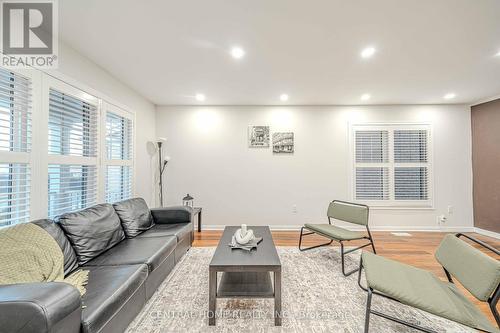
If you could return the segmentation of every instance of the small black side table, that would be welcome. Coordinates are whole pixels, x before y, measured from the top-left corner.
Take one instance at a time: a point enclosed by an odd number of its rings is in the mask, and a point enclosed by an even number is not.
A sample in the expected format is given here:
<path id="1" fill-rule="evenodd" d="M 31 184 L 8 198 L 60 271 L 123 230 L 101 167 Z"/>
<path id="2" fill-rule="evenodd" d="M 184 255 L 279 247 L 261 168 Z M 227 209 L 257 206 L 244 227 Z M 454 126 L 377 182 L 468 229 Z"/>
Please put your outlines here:
<path id="1" fill-rule="evenodd" d="M 201 232 L 202 216 L 202 208 L 200 207 L 194 207 L 193 210 L 193 216 L 197 216 L 197 220 L 198 224 L 197 229 L 198 232 Z"/>

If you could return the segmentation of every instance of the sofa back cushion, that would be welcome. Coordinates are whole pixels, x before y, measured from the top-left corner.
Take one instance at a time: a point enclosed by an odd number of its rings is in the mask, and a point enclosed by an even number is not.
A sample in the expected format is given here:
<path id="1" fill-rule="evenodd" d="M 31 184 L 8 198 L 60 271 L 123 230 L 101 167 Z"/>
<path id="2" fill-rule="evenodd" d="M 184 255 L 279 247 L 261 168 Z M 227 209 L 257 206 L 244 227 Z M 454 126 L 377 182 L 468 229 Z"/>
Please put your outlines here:
<path id="1" fill-rule="evenodd" d="M 75 250 L 78 260 L 78 264 L 82 265 L 114 246 L 125 238 L 124 232 L 121 226 L 119 218 L 111 204 L 99 204 L 81 211 L 63 214 L 59 217 L 58 222 Z"/>
<path id="2" fill-rule="evenodd" d="M 112 204 L 120 219 L 125 234 L 127 238 L 132 238 L 149 229 L 154 225 L 151 213 L 144 199 L 140 198 L 134 198 Z"/>
<path id="3" fill-rule="evenodd" d="M 53 221 L 49 219 L 39 219 L 41 220 L 32 221 L 32 223 L 42 228 L 53 237 L 58 244 L 62 251 L 64 256 L 64 272 L 65 276 L 66 276 L 73 271 L 78 267 L 77 257 L 75 252 L 69 241 L 60 227 L 60 226 Z"/>

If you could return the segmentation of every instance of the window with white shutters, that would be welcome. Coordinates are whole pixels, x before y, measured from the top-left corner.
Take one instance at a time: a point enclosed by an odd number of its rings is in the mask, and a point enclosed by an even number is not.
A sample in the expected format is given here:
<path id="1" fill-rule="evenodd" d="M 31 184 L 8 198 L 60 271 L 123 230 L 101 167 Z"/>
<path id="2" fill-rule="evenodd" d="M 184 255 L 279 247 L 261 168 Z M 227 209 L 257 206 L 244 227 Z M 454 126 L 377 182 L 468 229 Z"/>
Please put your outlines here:
<path id="1" fill-rule="evenodd" d="M 132 155 L 132 120 L 122 116 L 115 114 L 111 112 L 107 112 L 106 117 L 106 151 L 107 159 L 114 160 L 130 160 Z"/>
<path id="2" fill-rule="evenodd" d="M 31 132 L 32 110 L 32 79 L 0 67 L 0 227 L 29 221 L 30 216 L 30 191 L 31 193 L 29 155 L 31 151 L 31 142 L 32 136 Z"/>
<path id="3" fill-rule="evenodd" d="M 404 124 L 406 125 L 356 125 L 352 127 L 353 139 L 353 158 L 354 162 L 353 179 L 353 196 L 355 200 L 369 203 L 373 205 L 388 206 L 431 206 L 430 130 L 429 125 Z"/>
<path id="4" fill-rule="evenodd" d="M 111 203 L 127 199 L 132 197 L 132 171 L 130 166 L 107 165 L 106 170 L 106 202 Z"/>
<path id="5" fill-rule="evenodd" d="M 428 130 L 422 129 L 407 129 L 403 130 L 394 130 L 394 190 L 394 200 L 412 200 L 425 201 L 429 199 L 428 158 Z"/>
<path id="6" fill-rule="evenodd" d="M 49 154 L 78 156 L 93 157 L 97 157 L 97 106 L 50 88 L 49 123 Z"/>
<path id="7" fill-rule="evenodd" d="M 93 103 L 93 100 L 75 96 L 64 91 L 50 88 L 49 95 L 48 151 L 49 155 L 48 178 L 48 215 L 52 218 L 63 213 L 87 207 L 97 203 L 98 187 L 97 159 L 98 149 L 98 114 L 97 103 Z"/>
<path id="8" fill-rule="evenodd" d="M 50 164 L 49 164 L 48 169 L 48 175 L 49 183 L 48 192 L 49 200 L 48 215 L 52 218 L 66 212 L 78 210 L 91 206 L 97 203 L 97 166 L 89 165 Z"/>
<path id="9" fill-rule="evenodd" d="M 388 200 L 389 198 L 388 143 L 388 131 L 384 130 L 380 130 L 366 131 L 360 130 L 355 132 L 355 154 L 356 168 L 355 172 L 356 182 L 356 198 L 359 200 Z"/>
<path id="10" fill-rule="evenodd" d="M 133 197 L 133 177 L 132 162 L 133 152 L 132 148 L 133 136 L 133 121 L 126 112 L 111 105 L 105 105 L 106 113 L 105 129 L 106 133 L 105 141 L 106 145 L 104 161 L 105 167 L 105 196 L 106 202 L 111 203 L 118 201 L 127 199 Z"/>
<path id="11" fill-rule="evenodd" d="M 64 213 L 82 209 L 103 202 L 114 202 L 134 197 L 134 112 L 122 109 L 91 94 L 99 94 L 90 87 L 82 88 L 93 93 L 82 91 L 76 82 L 68 83 L 37 70 L 6 69 L 0 65 L 0 228 L 40 218 L 53 218 Z M 0 60 L 5 58 L 0 53 Z"/>

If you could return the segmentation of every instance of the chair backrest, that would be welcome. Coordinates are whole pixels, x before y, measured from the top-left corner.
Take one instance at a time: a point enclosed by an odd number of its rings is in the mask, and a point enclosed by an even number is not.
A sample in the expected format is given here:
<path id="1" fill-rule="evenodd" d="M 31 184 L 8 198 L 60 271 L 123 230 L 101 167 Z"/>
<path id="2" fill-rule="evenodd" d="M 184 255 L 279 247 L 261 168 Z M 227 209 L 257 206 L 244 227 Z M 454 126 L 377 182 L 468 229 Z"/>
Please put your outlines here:
<path id="1" fill-rule="evenodd" d="M 368 224 L 369 214 L 369 210 L 368 206 L 360 204 L 352 203 L 336 200 L 332 201 L 328 208 L 327 215 L 328 217 L 347 222 L 366 226 Z"/>
<path id="2" fill-rule="evenodd" d="M 435 256 L 439 263 L 455 278 L 473 295 L 479 300 L 486 301 L 492 296 L 500 282 L 500 262 L 477 249 L 455 236 L 450 234 L 445 236 L 436 251 Z"/>

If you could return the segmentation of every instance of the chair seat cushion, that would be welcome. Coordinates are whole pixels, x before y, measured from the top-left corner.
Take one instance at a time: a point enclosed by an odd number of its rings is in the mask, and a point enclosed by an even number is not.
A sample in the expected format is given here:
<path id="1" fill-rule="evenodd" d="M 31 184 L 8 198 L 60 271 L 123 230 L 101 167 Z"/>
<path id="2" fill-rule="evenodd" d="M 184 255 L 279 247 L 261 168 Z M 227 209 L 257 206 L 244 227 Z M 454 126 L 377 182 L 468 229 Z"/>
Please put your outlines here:
<path id="1" fill-rule="evenodd" d="M 85 267 L 90 266 L 107 266 L 120 265 L 147 264 L 150 273 L 157 268 L 171 254 L 172 254 L 177 244 L 177 240 L 175 236 L 167 236 L 169 237 L 141 238 L 126 239 L 117 245 L 86 264 Z"/>
<path id="2" fill-rule="evenodd" d="M 337 240 L 350 240 L 361 239 L 366 237 L 364 233 L 355 231 L 351 231 L 343 228 L 328 224 L 305 224 L 305 228 L 327 237 L 336 239 Z"/>
<path id="3" fill-rule="evenodd" d="M 89 271 L 89 278 L 85 293 L 82 298 L 82 303 L 84 307 L 82 311 L 82 332 L 98 332 L 112 317 L 118 313 L 124 304 L 144 283 L 148 275 L 148 270 L 146 265 L 139 265 L 109 266 L 84 267 Z M 146 302 L 144 297 L 144 303 Z"/>
<path id="4" fill-rule="evenodd" d="M 156 224 L 150 229 L 144 232 L 137 236 L 137 238 L 155 237 L 172 236 L 176 236 L 178 241 L 179 241 L 192 231 L 193 227 L 191 223 L 178 223 L 174 224 Z"/>
<path id="5" fill-rule="evenodd" d="M 433 273 L 367 252 L 363 252 L 362 257 L 367 283 L 369 287 L 405 304 L 471 327 L 491 332 L 498 331 L 478 308 L 461 293 L 453 283 L 445 282 L 441 280 Z"/>

